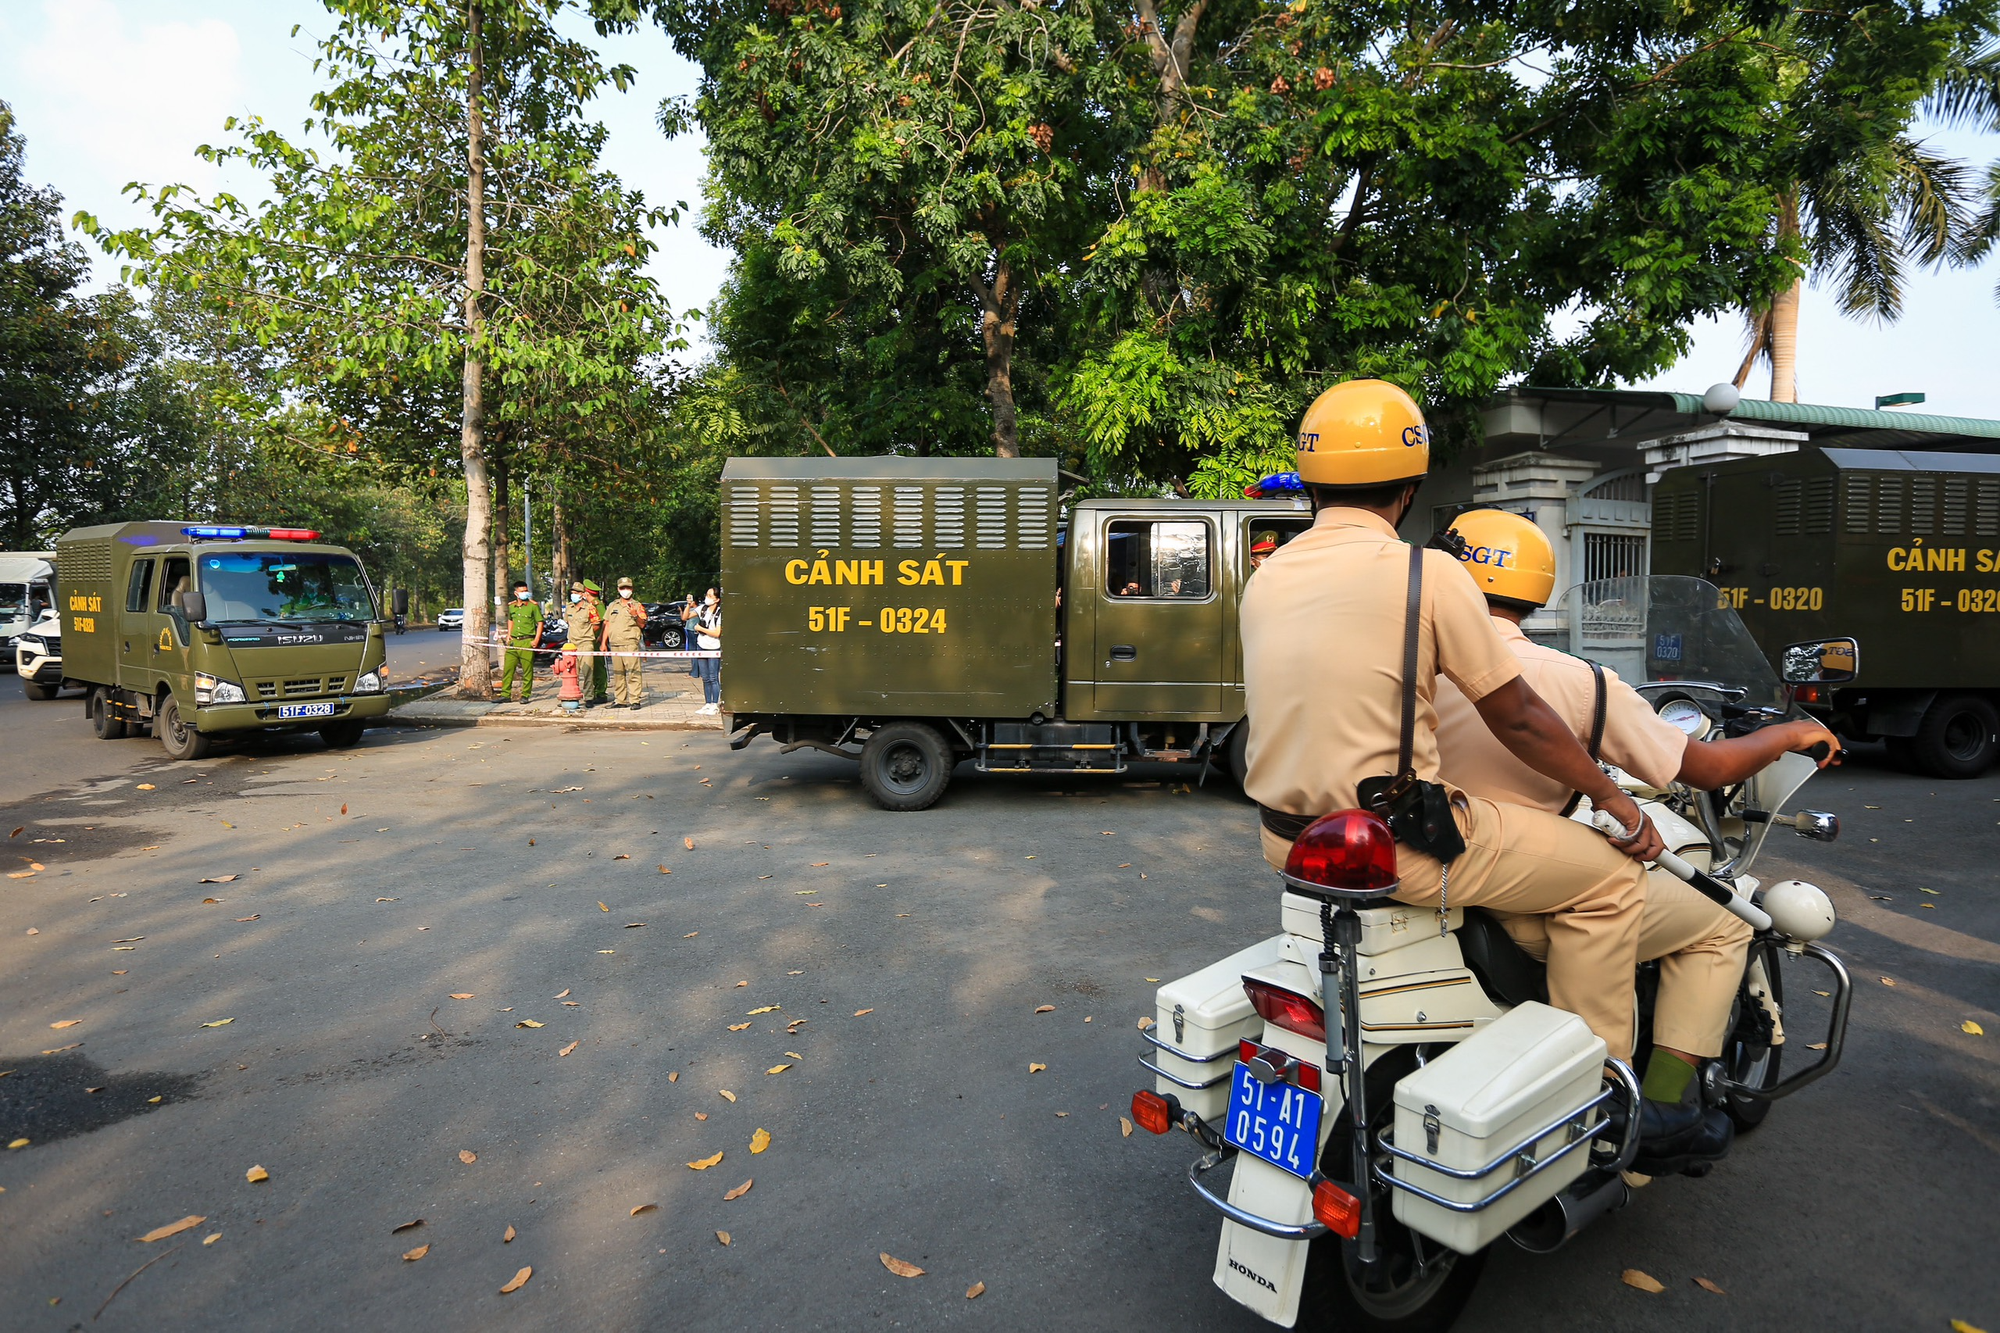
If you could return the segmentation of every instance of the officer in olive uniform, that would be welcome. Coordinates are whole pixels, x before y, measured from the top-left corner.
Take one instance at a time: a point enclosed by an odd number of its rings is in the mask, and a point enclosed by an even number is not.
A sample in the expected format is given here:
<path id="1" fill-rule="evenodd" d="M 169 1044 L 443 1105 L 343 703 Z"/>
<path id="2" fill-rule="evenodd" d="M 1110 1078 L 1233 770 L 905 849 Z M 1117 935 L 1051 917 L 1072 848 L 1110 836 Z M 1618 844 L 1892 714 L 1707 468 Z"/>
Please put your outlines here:
<path id="1" fill-rule="evenodd" d="M 631 578 L 622 578 L 617 583 L 618 599 L 611 603 L 604 615 L 603 648 L 616 655 L 611 658 L 615 706 L 636 709 L 641 707 L 644 694 L 642 672 L 644 659 L 638 655 L 644 648 L 644 631 L 648 618 L 647 607 L 633 599 L 633 584 Z"/>
<path id="2" fill-rule="evenodd" d="M 508 639 L 502 675 L 496 690 L 503 700 L 511 701 L 513 681 L 518 667 L 523 677 L 521 703 L 530 702 L 535 668 L 533 651 L 543 631 L 543 618 L 539 606 L 532 601 L 529 585 L 524 582 L 514 584 L 514 598 L 505 611 Z"/>
<path id="3" fill-rule="evenodd" d="M 576 645 L 580 681 L 584 679 L 584 673 L 594 669 L 593 663 L 602 661 L 594 651 L 601 638 L 602 618 L 591 590 L 597 586 L 588 580 L 572 584 L 571 600 L 568 610 L 569 639 Z M 584 693 L 588 704 L 590 691 L 587 684 Z"/>
<path id="4" fill-rule="evenodd" d="M 592 658 L 592 683 L 587 691 L 589 705 L 594 706 L 608 702 L 608 688 L 609 659 L 600 653 L 593 653 Z M 589 643 L 594 646 L 601 646 L 604 607 L 603 590 L 594 580 L 586 579 L 583 583 L 587 602 L 593 611 L 592 634 Z"/>

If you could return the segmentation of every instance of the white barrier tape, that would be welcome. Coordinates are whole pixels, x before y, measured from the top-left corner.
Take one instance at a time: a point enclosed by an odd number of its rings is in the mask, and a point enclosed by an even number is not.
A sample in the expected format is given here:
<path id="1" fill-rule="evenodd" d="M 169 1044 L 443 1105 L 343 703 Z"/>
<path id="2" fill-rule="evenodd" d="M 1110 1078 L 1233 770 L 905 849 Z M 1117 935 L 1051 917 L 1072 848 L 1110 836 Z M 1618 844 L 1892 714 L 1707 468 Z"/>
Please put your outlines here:
<path id="1" fill-rule="evenodd" d="M 632 657 L 652 659 L 720 659 L 721 650 L 650 650 L 636 651 L 590 648 L 567 649 L 557 648 L 517 647 L 505 642 L 485 641 L 486 648 L 500 653 L 522 651 L 534 654 L 559 655 L 564 652 L 573 651 L 579 656 L 598 657 Z M 470 644 L 482 642 L 469 635 L 462 636 L 462 642 Z"/>

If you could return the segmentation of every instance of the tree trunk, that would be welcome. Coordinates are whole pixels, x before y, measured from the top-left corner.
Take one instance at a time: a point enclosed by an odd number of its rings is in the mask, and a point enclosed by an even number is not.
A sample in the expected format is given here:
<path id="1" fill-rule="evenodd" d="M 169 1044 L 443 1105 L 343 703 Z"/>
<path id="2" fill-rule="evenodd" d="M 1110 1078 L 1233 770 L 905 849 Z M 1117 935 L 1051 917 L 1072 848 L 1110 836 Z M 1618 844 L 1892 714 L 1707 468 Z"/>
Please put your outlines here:
<path id="1" fill-rule="evenodd" d="M 468 100 L 468 208 L 463 313 L 465 346 L 461 448 L 467 503 L 463 553 L 464 635 L 458 691 L 461 697 L 484 698 L 490 691 L 491 663 L 487 641 L 491 624 L 489 527 L 492 515 L 483 434 L 483 280 L 485 237 L 485 204 L 481 106 L 482 60 L 482 0 L 467 0 Z"/>
<path id="2" fill-rule="evenodd" d="M 1771 362 L 1771 376 L 1770 399 L 1775 402 L 1797 402 L 1796 360 L 1798 323 L 1802 279 L 1795 278 L 1791 285 L 1777 294 L 1773 299 L 1769 320 L 1769 351 Z"/>
<path id="3" fill-rule="evenodd" d="M 497 458 L 491 463 L 494 478 L 492 540 L 493 580 L 492 598 L 503 607 L 512 601 L 510 528 L 511 522 L 510 474 L 505 458 Z"/>
<path id="4" fill-rule="evenodd" d="M 569 588 L 574 579 L 571 562 L 570 539 L 566 513 L 559 492 L 552 500 L 550 512 L 552 595 L 558 607 L 566 607 Z"/>
<path id="5" fill-rule="evenodd" d="M 982 305 L 981 329 L 987 372 L 987 392 L 993 415 L 992 438 L 996 457 L 1011 458 L 1020 457 L 1017 416 L 1011 374 L 1019 299 L 1019 291 L 1009 261 L 997 258 L 992 284 L 976 281 Z"/>

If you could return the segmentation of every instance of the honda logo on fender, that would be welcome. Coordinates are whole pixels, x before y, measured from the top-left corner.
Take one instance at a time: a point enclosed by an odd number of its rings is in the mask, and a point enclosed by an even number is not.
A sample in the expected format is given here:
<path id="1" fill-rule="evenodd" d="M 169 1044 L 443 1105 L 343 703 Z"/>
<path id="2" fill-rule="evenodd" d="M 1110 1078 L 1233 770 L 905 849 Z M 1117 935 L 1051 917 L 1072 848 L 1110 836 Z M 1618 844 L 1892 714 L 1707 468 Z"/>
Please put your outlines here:
<path id="1" fill-rule="evenodd" d="M 1232 1257 L 1228 1261 L 1230 1269 L 1243 1275 L 1264 1288 L 1275 1293 L 1277 1289 L 1272 1281 L 1254 1272 Z"/>

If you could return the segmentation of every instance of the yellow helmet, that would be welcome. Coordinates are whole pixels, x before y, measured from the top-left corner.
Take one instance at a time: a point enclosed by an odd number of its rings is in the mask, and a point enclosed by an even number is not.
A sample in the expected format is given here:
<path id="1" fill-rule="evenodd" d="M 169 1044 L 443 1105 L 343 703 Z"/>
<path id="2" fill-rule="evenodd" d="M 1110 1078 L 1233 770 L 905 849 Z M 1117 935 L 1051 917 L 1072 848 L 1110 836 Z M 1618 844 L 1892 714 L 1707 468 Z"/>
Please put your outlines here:
<path id="1" fill-rule="evenodd" d="M 1466 543 L 1463 559 L 1483 595 L 1539 606 L 1546 604 L 1553 591 L 1556 571 L 1553 544 L 1538 525 L 1525 517 L 1494 509 L 1480 509 L 1462 514 L 1450 525 Z"/>
<path id="2" fill-rule="evenodd" d="M 1304 483 L 1331 486 L 1368 486 L 1415 480 L 1427 473 L 1429 457 L 1429 433 L 1422 412 L 1407 393 L 1384 380 L 1364 379 L 1345 381 L 1322 393 L 1308 408 L 1299 431 L 1297 447 L 1298 474 Z"/>

